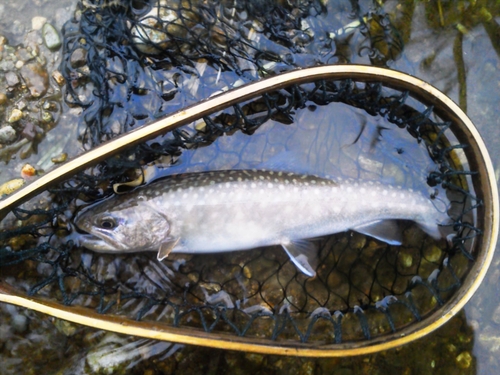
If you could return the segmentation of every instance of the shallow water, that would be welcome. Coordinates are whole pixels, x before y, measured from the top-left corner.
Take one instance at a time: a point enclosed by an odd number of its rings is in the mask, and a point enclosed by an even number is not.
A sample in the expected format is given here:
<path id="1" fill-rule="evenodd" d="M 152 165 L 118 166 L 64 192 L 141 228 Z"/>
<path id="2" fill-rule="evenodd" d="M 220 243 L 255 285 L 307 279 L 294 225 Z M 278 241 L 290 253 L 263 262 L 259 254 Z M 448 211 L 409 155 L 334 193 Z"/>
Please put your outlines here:
<path id="1" fill-rule="evenodd" d="M 425 338 L 395 350 L 372 355 L 345 359 L 302 359 L 237 353 L 186 346 L 181 350 L 170 345 L 94 331 L 88 328 L 65 324 L 32 312 L 3 305 L 0 317 L 9 323 L 1 326 L 2 343 L 0 357 L 7 363 L 24 362 L 26 373 L 37 372 L 45 366 L 55 373 L 68 373 L 90 367 L 94 372 L 102 370 L 100 366 L 128 367 L 128 374 L 140 368 L 143 373 L 186 373 L 196 371 L 202 373 L 220 373 L 225 371 L 233 373 L 323 373 L 346 374 L 366 373 L 423 374 L 432 373 L 455 374 L 491 374 L 500 372 L 498 354 L 500 347 L 500 298 L 496 290 L 500 275 L 500 254 L 496 254 L 485 280 L 476 294 L 460 314 L 443 327 Z M 500 110 L 497 105 L 500 98 L 500 59 L 497 45 L 493 46 L 483 23 L 471 20 L 467 14 L 444 9 L 443 23 L 438 12 L 427 3 L 417 3 L 411 18 L 411 27 L 407 26 L 410 37 L 401 56 L 388 66 L 414 75 L 436 86 L 462 105 L 483 136 L 492 157 L 498 177 L 500 173 Z M 0 10 L 0 30 L 14 42 L 21 42 L 23 33 L 31 27 L 21 29 L 19 25 L 31 25 L 31 16 L 42 15 L 51 20 L 62 2 L 41 2 L 40 6 L 31 1 L 24 6 L 24 12 L 13 12 L 7 2 Z M 467 23 L 468 32 L 462 36 L 462 51 L 458 59 L 454 44 L 459 34 L 456 25 L 460 22 Z M 24 354 L 33 343 L 42 349 L 31 357 Z M 113 363 L 98 351 L 103 348 L 104 352 L 119 353 Z M 466 79 L 460 82 L 457 72 L 462 60 Z M 62 119 L 55 131 L 70 128 Z M 354 56 L 352 62 L 366 62 L 363 58 Z M 141 353 L 140 358 L 128 349 L 136 348 Z M 29 322 L 29 330 L 22 323 L 24 316 Z M 395 7 L 396 2 L 387 2 L 386 8 Z M 19 168 L 14 161 L 7 166 L 13 169 Z M 19 22 L 10 23 L 14 16 Z M 55 358 L 47 364 L 48 357 Z M 223 143 L 217 147 L 225 148 Z"/>

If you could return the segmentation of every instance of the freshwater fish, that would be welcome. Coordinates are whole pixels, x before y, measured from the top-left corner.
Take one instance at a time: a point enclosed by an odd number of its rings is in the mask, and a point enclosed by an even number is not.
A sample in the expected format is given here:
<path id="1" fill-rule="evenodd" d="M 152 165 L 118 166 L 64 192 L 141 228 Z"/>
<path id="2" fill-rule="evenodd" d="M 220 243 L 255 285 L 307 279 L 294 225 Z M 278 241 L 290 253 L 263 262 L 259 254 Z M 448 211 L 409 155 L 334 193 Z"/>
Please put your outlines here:
<path id="1" fill-rule="evenodd" d="M 334 180 L 311 175 L 279 171 L 252 169 L 248 170 L 214 171 L 174 175 L 121 195 L 116 195 L 87 207 L 76 216 L 75 223 L 79 229 L 88 233 L 81 236 L 80 242 L 84 247 L 97 252 L 120 253 L 146 251 L 158 251 L 158 260 L 163 260 L 171 253 L 205 253 L 241 250 L 273 245 L 281 245 L 295 265 L 307 276 L 314 277 L 317 249 L 309 239 L 350 230 L 366 234 L 394 245 L 401 245 L 401 234 L 396 220 L 412 220 L 431 236 L 437 239 L 442 237 L 438 226 L 448 218 L 445 212 L 437 210 L 432 200 L 419 191 L 377 182 L 340 179 Z"/>

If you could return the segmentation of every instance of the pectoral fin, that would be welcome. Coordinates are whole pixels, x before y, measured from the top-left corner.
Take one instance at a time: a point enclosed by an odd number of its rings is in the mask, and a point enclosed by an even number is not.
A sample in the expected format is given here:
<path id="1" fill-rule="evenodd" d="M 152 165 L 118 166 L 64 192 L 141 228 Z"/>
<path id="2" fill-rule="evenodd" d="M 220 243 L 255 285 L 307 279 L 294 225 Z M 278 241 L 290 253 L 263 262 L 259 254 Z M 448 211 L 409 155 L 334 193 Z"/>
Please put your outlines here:
<path id="1" fill-rule="evenodd" d="M 157 256 L 157 260 L 161 261 L 166 258 L 178 243 L 180 239 L 181 238 L 168 238 L 163 242 L 161 243 Z"/>
<path id="2" fill-rule="evenodd" d="M 402 245 L 402 234 L 397 221 L 393 220 L 381 220 L 359 226 L 351 229 L 357 232 L 370 236 L 387 243 L 391 245 Z"/>
<path id="3" fill-rule="evenodd" d="M 302 273 L 309 277 L 316 277 L 316 269 L 318 262 L 318 250 L 314 243 L 304 240 L 295 240 L 297 241 L 292 241 L 281 244 L 284 249 L 290 258 L 290 259 Z"/>

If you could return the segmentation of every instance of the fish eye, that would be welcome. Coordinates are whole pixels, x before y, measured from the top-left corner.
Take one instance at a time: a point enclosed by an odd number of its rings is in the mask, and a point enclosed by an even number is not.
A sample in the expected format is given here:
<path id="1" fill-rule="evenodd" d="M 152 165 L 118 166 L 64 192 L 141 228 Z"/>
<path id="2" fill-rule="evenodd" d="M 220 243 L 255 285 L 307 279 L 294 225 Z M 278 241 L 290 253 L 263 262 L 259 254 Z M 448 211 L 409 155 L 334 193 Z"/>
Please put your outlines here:
<path id="1" fill-rule="evenodd" d="M 116 227 L 117 225 L 115 219 L 111 217 L 103 217 L 105 218 L 101 218 L 98 222 L 99 227 L 103 228 L 104 229 L 112 229 Z"/>

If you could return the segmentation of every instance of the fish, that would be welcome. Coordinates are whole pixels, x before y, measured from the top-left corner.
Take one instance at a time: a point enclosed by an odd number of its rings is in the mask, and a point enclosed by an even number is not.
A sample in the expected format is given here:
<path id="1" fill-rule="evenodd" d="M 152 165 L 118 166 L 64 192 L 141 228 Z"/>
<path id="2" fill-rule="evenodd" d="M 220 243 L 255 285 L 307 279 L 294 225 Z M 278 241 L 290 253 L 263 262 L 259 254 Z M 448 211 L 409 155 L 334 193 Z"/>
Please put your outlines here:
<path id="1" fill-rule="evenodd" d="M 334 179 L 299 173 L 268 170 L 251 169 L 245 170 L 229 170 L 175 174 L 123 194 L 115 195 L 86 207 L 77 214 L 74 222 L 78 229 L 86 233 L 81 235 L 80 244 L 90 250 L 107 253 L 124 253 L 146 251 L 158 251 L 157 259 L 161 261 L 171 253 L 209 253 L 251 249 L 266 246 L 281 245 L 297 268 L 307 276 L 315 277 L 318 251 L 313 240 L 323 236 L 351 230 L 365 234 L 393 245 L 402 245 L 402 235 L 398 225 L 399 220 L 413 221 L 424 231 L 436 240 L 442 237 L 440 226 L 448 217 L 445 210 L 438 210 L 432 199 L 420 191 L 374 181 L 364 181 L 352 179 Z"/>

